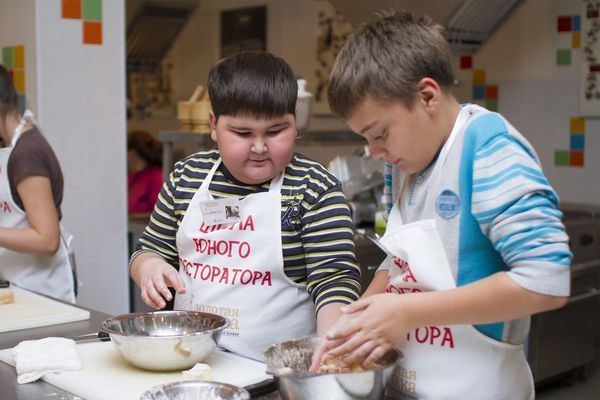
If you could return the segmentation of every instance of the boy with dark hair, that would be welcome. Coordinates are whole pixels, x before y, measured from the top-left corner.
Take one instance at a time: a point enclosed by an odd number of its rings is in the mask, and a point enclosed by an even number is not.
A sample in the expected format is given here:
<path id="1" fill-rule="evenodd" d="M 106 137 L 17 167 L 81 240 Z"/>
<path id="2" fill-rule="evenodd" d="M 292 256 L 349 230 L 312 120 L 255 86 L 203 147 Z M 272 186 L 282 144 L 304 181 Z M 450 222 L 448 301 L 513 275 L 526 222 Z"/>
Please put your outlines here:
<path id="1" fill-rule="evenodd" d="M 533 399 L 533 380 L 522 348 L 529 329 L 529 315 L 563 306 L 569 295 L 569 268 L 572 257 L 558 208 L 558 198 L 543 173 L 533 147 L 502 116 L 472 104 L 460 105 L 451 93 L 453 78 L 449 49 L 439 26 L 426 17 L 417 17 L 405 11 L 390 11 L 354 31 L 339 54 L 330 77 L 328 97 L 332 111 L 347 121 L 351 129 L 367 139 L 374 158 L 382 158 L 395 167 L 394 203 L 381 244 L 389 254 L 362 299 L 342 309 L 343 314 L 317 353 L 351 364 L 362 361 L 366 367 L 393 346 L 402 346 L 404 357 L 391 382 L 394 393 L 401 398 Z"/>
<path id="2" fill-rule="evenodd" d="M 218 343 L 227 349 L 252 358 L 261 359 L 264 348 L 273 343 L 326 331 L 338 319 L 340 307 L 357 299 L 360 292 L 360 275 L 354 251 L 352 221 L 339 181 L 321 165 L 292 151 L 296 136 L 295 115 L 297 84 L 293 71 L 283 60 L 265 52 L 242 52 L 219 62 L 209 71 L 208 88 L 213 110 L 210 115 L 211 137 L 218 143 L 218 150 L 199 152 L 177 163 L 162 190 L 148 226 L 139 241 L 130 262 L 132 276 L 141 289 L 144 303 L 160 309 L 172 298 L 168 286 L 175 288 L 175 308 L 219 313 L 231 319 L 231 325 Z"/>

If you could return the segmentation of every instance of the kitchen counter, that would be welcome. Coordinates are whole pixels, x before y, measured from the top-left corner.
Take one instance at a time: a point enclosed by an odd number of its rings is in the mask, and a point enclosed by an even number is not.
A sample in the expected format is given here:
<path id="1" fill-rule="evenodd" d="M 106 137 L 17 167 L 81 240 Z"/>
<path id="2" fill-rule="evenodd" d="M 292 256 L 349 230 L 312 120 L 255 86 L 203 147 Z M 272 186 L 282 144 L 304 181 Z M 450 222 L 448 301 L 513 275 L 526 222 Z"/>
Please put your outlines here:
<path id="1" fill-rule="evenodd" d="M 34 340 L 52 336 L 72 338 L 82 335 L 98 332 L 103 321 L 111 316 L 88 308 L 80 307 L 90 311 L 90 319 L 82 321 L 29 329 L 0 333 L 0 349 L 12 348 L 24 340 Z M 0 386 L 2 390 L 2 400 L 23 400 L 40 399 L 81 400 L 81 398 L 54 386 L 41 380 L 32 383 L 17 385 L 17 375 L 14 367 L 0 361 Z M 277 391 L 260 398 L 260 400 L 281 400 Z"/>
<path id="2" fill-rule="evenodd" d="M 20 342 L 24 340 L 34 340 L 52 336 L 57 336 L 71 338 L 81 335 L 98 332 L 102 321 L 110 317 L 110 315 L 94 310 L 83 307 L 80 307 L 90 311 L 90 319 L 86 320 L 43 327 L 0 333 L 0 349 L 12 348 Z M 0 362 L 0 385 L 3 393 L 2 400 L 11 400 L 52 399 L 70 400 L 81 399 L 41 380 L 34 383 L 19 385 L 16 380 L 17 376 L 16 371 L 14 367 L 3 362 Z"/>

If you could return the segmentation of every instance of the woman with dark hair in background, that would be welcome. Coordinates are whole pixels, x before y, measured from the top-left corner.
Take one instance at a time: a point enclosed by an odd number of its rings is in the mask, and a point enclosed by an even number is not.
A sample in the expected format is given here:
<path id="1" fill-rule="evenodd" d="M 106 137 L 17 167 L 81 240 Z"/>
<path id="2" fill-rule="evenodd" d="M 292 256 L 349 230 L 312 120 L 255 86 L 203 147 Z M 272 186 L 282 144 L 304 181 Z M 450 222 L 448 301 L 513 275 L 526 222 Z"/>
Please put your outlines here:
<path id="1" fill-rule="evenodd" d="M 137 214 L 151 214 L 162 186 L 162 144 L 149 133 L 145 131 L 133 131 L 129 133 L 127 146 L 128 150 L 127 156 L 128 176 L 128 211 L 130 215 Z"/>
<path id="2" fill-rule="evenodd" d="M 70 256 L 69 246 L 72 237 L 62 229 L 60 224 L 64 182 L 61 169 L 55 154 L 47 141 L 33 123 L 33 114 L 28 110 L 21 116 L 19 111 L 18 96 L 8 71 L 0 65 L 0 137 L 5 146 L 0 149 L 0 278 L 9 280 L 22 287 L 31 290 L 66 301 L 74 302 L 76 294 L 76 281 L 74 265 Z"/>

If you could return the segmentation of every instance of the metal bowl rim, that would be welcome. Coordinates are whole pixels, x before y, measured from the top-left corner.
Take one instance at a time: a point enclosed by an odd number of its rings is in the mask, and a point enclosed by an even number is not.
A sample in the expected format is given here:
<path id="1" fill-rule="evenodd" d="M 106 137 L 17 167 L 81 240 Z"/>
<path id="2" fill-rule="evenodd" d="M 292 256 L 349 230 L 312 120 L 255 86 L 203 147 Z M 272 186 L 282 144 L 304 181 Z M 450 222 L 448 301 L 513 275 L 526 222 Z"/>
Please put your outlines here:
<path id="1" fill-rule="evenodd" d="M 165 391 L 172 387 L 183 386 L 192 386 L 223 387 L 227 389 L 232 390 L 238 394 L 246 395 L 249 400 L 251 397 L 249 392 L 245 388 L 231 384 L 225 383 L 224 382 L 210 381 L 206 381 L 179 381 L 163 384 L 156 385 L 148 389 L 142 393 L 141 397 L 143 397 L 147 394 L 152 394 L 152 392 L 157 390 L 161 390 Z"/>
<path id="2" fill-rule="evenodd" d="M 349 372 L 323 373 L 304 371 L 299 371 L 295 370 L 295 372 L 300 373 L 303 379 L 334 375 L 358 374 L 361 373 L 375 372 L 389 368 L 394 366 L 399 360 L 403 358 L 403 352 L 395 347 L 387 351 L 380 359 L 384 357 L 391 352 L 395 352 L 395 359 L 387 365 L 379 365 L 375 368 L 364 371 L 356 372 Z M 267 360 L 267 354 L 272 352 L 276 348 L 288 343 L 292 343 L 306 341 L 313 341 L 319 339 L 319 336 L 308 336 L 294 339 L 293 339 L 273 344 L 267 347 L 263 352 L 263 356 L 267 365 L 270 363 Z M 286 375 L 278 378 L 288 378 Z"/>
<path id="3" fill-rule="evenodd" d="M 117 315 L 104 320 L 101 325 L 101 329 L 111 335 L 115 335 L 123 337 L 140 337 L 152 339 L 183 337 L 202 336 L 208 335 L 228 328 L 232 322 L 228 318 L 217 314 L 197 311 L 179 310 L 163 310 L 161 311 L 152 311 L 128 313 Z M 162 315 L 192 314 L 212 317 L 223 320 L 223 325 L 216 328 L 199 332 L 184 334 L 170 334 L 158 336 L 152 335 L 126 334 L 115 330 L 109 325 L 113 321 L 121 321 L 131 319 L 139 316 L 152 315 Z"/>

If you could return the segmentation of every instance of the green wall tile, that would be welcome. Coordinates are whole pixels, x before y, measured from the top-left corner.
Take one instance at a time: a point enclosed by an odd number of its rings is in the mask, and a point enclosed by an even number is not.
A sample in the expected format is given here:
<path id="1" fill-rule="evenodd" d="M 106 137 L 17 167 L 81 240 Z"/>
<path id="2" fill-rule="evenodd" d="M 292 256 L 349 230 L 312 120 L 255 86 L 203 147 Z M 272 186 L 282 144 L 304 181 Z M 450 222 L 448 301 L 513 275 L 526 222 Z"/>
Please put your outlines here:
<path id="1" fill-rule="evenodd" d="M 2 50 L 2 62 L 3 66 L 7 69 L 12 69 L 13 67 L 13 47 L 3 47 Z"/>
<path id="2" fill-rule="evenodd" d="M 556 166 L 568 166 L 569 164 L 569 151 L 567 150 L 556 150 L 555 153 L 555 162 L 554 162 Z"/>
<path id="3" fill-rule="evenodd" d="M 485 108 L 486 108 L 491 111 L 497 112 L 498 110 L 498 101 L 496 100 L 486 100 L 485 103 Z"/>
<path id="4" fill-rule="evenodd" d="M 102 21 L 102 0 L 83 0 L 82 5 L 82 19 L 87 20 Z"/>
<path id="5" fill-rule="evenodd" d="M 556 59 L 557 65 L 559 65 L 566 66 L 571 65 L 571 50 L 569 49 L 558 49 L 556 55 Z"/>

